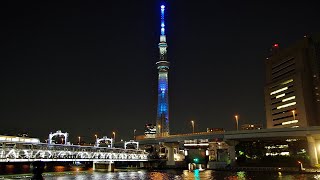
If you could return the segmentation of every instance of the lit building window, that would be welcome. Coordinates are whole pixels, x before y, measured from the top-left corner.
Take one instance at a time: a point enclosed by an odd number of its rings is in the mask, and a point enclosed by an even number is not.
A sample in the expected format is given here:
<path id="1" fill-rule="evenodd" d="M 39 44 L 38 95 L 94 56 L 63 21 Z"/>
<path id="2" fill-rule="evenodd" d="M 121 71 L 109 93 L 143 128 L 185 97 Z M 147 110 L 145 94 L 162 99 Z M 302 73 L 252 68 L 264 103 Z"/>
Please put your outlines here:
<path id="1" fill-rule="evenodd" d="M 288 107 L 296 104 L 296 102 L 290 102 L 292 103 L 285 104 L 277 107 L 277 109 L 280 109 Z"/>
<path id="2" fill-rule="evenodd" d="M 284 87 L 284 88 L 279 89 L 270 93 L 270 95 L 276 94 L 280 92 L 284 91 L 288 89 L 288 87 Z"/>
<path id="3" fill-rule="evenodd" d="M 296 141 L 299 139 L 286 139 L 287 142 L 291 142 Z"/>
<path id="4" fill-rule="evenodd" d="M 294 81 L 292 80 L 294 79 L 290 79 L 286 81 L 280 84 L 284 85 L 287 84 Z"/>
<path id="5" fill-rule="evenodd" d="M 293 96 L 282 100 L 282 102 L 284 102 L 295 99 L 295 96 Z"/>
<path id="6" fill-rule="evenodd" d="M 266 156 L 280 156 L 278 155 L 283 156 L 290 156 L 290 153 L 288 152 L 279 152 L 281 153 L 275 152 L 271 152 L 273 153 L 266 153 Z"/>
<path id="7" fill-rule="evenodd" d="M 283 97 L 284 95 L 285 97 L 285 93 L 282 94 L 278 95 L 277 94 L 276 99 Z"/>
<path id="8" fill-rule="evenodd" d="M 278 149 L 281 148 L 279 149 L 288 148 L 288 145 L 273 145 L 271 146 L 265 146 L 265 149 Z"/>
<path id="9" fill-rule="evenodd" d="M 282 125 L 293 124 L 294 123 L 298 123 L 298 120 L 294 120 L 290 121 L 287 121 L 282 123 Z"/>

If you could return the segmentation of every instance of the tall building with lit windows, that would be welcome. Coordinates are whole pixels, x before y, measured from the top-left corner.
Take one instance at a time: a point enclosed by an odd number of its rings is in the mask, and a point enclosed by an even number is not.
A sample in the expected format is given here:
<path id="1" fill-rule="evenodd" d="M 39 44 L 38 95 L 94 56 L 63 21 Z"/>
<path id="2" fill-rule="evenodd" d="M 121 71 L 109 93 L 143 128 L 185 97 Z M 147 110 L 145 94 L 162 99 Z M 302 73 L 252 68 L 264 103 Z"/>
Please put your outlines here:
<path id="1" fill-rule="evenodd" d="M 280 49 L 278 44 L 273 45 L 271 56 L 267 58 L 265 62 L 266 66 L 266 83 L 264 91 L 265 95 L 265 108 L 266 112 L 267 128 L 299 127 L 303 127 L 320 125 L 320 78 L 320 37 L 319 34 L 314 36 L 306 36 L 302 39 L 286 49 Z"/>
<path id="2" fill-rule="evenodd" d="M 161 30 L 159 48 L 160 54 L 159 61 L 156 63 L 158 71 L 158 95 L 157 116 L 156 125 L 157 131 L 157 135 L 160 136 L 168 136 L 169 134 L 169 103 L 168 98 L 169 100 L 168 91 L 168 79 L 169 63 L 167 60 L 167 47 L 165 31 L 165 5 L 160 5 L 161 11 Z"/>

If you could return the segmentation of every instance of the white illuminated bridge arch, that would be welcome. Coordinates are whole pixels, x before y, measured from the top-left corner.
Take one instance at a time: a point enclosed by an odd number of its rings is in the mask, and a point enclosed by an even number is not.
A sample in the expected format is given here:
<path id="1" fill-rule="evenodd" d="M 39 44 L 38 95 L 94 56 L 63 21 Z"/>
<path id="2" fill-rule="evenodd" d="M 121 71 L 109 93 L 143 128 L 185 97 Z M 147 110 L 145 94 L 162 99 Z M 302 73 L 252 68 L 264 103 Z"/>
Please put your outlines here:
<path id="1" fill-rule="evenodd" d="M 98 147 L 99 147 L 101 141 L 108 142 L 109 141 L 111 145 L 108 145 L 109 148 L 112 148 L 113 146 L 113 139 L 111 138 L 107 138 L 109 137 L 105 136 L 101 138 L 98 138 L 97 137 L 96 142 L 95 146 Z"/>
<path id="2" fill-rule="evenodd" d="M 133 144 L 134 146 L 135 144 L 135 149 L 137 149 L 138 151 L 139 147 L 139 142 L 138 142 L 131 140 L 129 142 L 125 142 L 124 145 L 124 149 L 127 149 L 127 145 Z"/>
<path id="3" fill-rule="evenodd" d="M 64 162 L 68 161 L 70 162 L 79 161 L 83 162 L 87 161 L 96 162 L 102 162 L 125 161 L 148 161 L 148 153 L 141 150 L 100 147 L 87 146 L 73 145 L 51 144 L 41 143 L 35 143 L 15 142 L 14 144 L 11 142 L 2 141 L 0 144 L 0 163 L 5 162 L 30 162 L 37 161 L 52 162 L 56 161 L 59 162 Z"/>
<path id="4" fill-rule="evenodd" d="M 56 136 L 63 136 L 64 138 L 64 144 L 67 145 L 68 141 L 68 133 L 62 133 L 61 130 L 57 130 L 59 131 L 56 131 L 56 133 L 52 133 L 52 131 L 49 135 L 49 144 L 52 144 L 53 140 L 51 139 Z"/>

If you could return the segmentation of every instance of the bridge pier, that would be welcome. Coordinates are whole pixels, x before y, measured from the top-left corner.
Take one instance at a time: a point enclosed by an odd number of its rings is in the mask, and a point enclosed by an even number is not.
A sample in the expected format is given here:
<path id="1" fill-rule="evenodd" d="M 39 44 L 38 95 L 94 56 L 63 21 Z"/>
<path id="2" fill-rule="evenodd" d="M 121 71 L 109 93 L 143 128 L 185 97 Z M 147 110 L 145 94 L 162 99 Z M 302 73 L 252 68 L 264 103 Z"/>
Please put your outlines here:
<path id="1" fill-rule="evenodd" d="M 175 142 L 173 143 L 166 143 L 162 144 L 166 147 L 167 151 L 168 149 L 167 154 L 167 160 L 166 165 L 169 166 L 175 166 L 174 153 L 174 148 L 178 147 L 179 145 L 180 144 Z"/>
<path id="2" fill-rule="evenodd" d="M 316 145 L 314 137 L 310 136 L 307 136 L 308 147 L 309 151 L 310 161 L 310 165 L 313 167 L 315 167 L 316 164 L 318 164 L 318 160 L 317 151 Z"/>
<path id="3" fill-rule="evenodd" d="M 115 169 L 114 162 L 110 161 L 108 162 L 93 162 L 93 171 L 101 171 L 114 172 L 114 167 Z"/>
<path id="4" fill-rule="evenodd" d="M 239 142 L 234 140 L 226 140 L 228 141 L 224 141 L 229 145 L 228 149 L 230 161 L 231 166 L 232 165 L 234 164 L 236 160 L 236 156 L 235 147 Z"/>

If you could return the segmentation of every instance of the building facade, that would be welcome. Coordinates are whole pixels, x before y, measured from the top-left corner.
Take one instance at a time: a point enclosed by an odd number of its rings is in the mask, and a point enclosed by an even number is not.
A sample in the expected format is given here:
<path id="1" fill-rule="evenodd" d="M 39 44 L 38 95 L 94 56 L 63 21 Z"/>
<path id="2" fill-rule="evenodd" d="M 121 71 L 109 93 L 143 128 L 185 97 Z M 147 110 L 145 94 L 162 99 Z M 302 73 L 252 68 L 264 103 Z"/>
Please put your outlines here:
<path id="1" fill-rule="evenodd" d="M 160 136 L 168 136 L 169 134 L 169 105 L 168 84 L 168 79 L 169 63 L 167 60 L 167 47 L 165 31 L 165 6 L 161 4 L 161 31 L 159 47 L 160 54 L 159 61 L 156 63 L 158 71 L 158 95 L 157 116 L 156 124 L 157 126 L 157 135 Z"/>
<path id="2" fill-rule="evenodd" d="M 265 107 L 267 124 L 267 128 L 299 127 L 305 127 L 317 125 L 320 125 L 320 85 L 319 81 L 320 69 L 320 52 L 319 43 L 320 41 L 319 34 L 312 36 L 305 36 L 305 37 L 288 48 L 281 49 L 278 44 L 273 45 L 271 56 L 267 58 L 265 62 L 266 68 L 266 83 L 264 91 L 265 97 Z"/>

